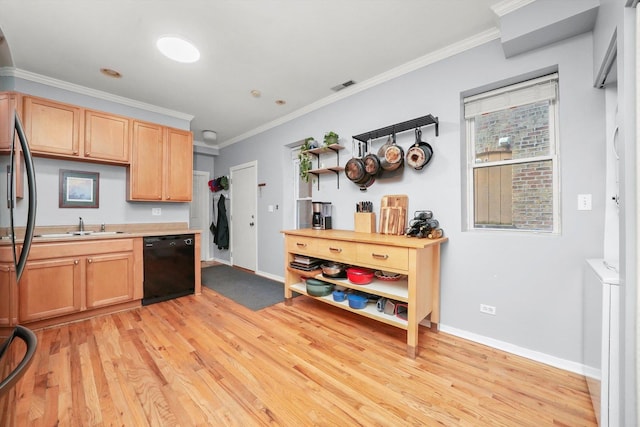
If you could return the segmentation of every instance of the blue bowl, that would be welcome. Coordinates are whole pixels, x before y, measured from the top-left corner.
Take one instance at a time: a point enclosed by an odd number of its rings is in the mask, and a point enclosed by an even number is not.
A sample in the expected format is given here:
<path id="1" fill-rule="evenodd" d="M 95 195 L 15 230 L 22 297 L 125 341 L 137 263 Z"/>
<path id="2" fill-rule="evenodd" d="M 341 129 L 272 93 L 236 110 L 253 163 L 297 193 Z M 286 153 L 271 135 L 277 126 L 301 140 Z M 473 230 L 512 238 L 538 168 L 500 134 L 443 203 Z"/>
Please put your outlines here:
<path id="1" fill-rule="evenodd" d="M 353 308 L 354 309 L 362 309 L 366 307 L 368 300 L 369 299 L 365 297 L 360 295 L 354 294 L 349 294 L 348 297 L 349 307 Z"/>

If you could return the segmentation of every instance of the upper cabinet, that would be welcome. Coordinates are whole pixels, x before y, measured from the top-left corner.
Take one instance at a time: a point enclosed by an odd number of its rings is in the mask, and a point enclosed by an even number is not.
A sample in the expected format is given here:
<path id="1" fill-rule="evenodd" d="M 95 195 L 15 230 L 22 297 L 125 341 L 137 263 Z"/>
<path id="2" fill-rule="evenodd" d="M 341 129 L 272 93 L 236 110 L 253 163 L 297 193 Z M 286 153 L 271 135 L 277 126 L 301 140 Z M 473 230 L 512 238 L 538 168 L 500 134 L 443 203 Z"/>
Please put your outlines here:
<path id="1" fill-rule="evenodd" d="M 4 153 L 8 153 L 10 149 L 12 140 L 14 136 L 12 132 L 13 128 L 11 121 L 14 118 L 12 114 L 14 110 L 19 109 L 19 104 L 20 98 L 18 94 L 13 92 L 0 92 L 0 152 Z"/>
<path id="2" fill-rule="evenodd" d="M 131 120 L 128 118 L 90 110 L 85 110 L 84 156 L 88 158 L 94 158 L 106 160 L 111 160 L 125 163 L 129 162 L 130 130 Z"/>
<path id="3" fill-rule="evenodd" d="M 85 109 L 81 107 L 30 96 L 24 96 L 23 101 L 25 132 L 31 148 L 34 154 L 49 157 L 67 158 L 104 163 L 128 163 L 130 136 L 130 119 L 115 115 Z"/>
<path id="4" fill-rule="evenodd" d="M 192 200 L 192 178 L 193 158 L 192 135 L 189 131 L 180 130 L 143 122 L 134 121 L 130 165 L 127 176 L 128 182 L 128 201 L 150 201 L 187 202 Z"/>

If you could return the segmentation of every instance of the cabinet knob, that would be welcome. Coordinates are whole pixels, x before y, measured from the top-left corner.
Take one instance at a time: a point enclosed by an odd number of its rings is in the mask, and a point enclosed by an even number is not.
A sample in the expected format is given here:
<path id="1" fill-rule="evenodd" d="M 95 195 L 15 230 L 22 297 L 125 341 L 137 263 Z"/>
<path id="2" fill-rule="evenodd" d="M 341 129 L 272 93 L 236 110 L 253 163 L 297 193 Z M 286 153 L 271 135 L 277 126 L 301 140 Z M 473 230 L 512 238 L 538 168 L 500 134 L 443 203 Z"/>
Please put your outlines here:
<path id="1" fill-rule="evenodd" d="M 340 248 L 329 247 L 330 252 L 339 253 L 343 252 L 342 251 L 342 249 Z"/>
<path id="2" fill-rule="evenodd" d="M 74 260 L 74 265 L 78 265 L 79 264 L 79 260 L 75 259 L 77 260 Z"/>
<path id="3" fill-rule="evenodd" d="M 86 261 L 90 264 L 92 263 L 92 259 L 90 258 Z"/>
<path id="4" fill-rule="evenodd" d="M 304 248 L 308 245 L 305 243 L 296 243 L 297 246 L 301 248 Z"/>
<path id="5" fill-rule="evenodd" d="M 374 258 L 386 260 L 389 256 L 385 254 L 380 254 L 372 253 L 372 257 Z"/>

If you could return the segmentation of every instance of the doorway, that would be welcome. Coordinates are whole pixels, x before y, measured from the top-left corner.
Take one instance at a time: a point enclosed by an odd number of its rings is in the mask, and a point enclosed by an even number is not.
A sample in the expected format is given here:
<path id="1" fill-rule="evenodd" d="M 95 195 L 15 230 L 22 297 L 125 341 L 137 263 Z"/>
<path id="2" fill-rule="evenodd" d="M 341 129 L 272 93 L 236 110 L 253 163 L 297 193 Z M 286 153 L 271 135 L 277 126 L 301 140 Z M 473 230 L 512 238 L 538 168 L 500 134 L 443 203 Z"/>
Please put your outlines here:
<path id="1" fill-rule="evenodd" d="M 201 229 L 201 248 L 200 259 L 207 262 L 210 258 L 210 235 L 209 226 L 211 221 L 209 192 L 208 183 L 210 179 L 210 173 L 202 171 L 193 171 L 193 184 L 192 201 L 190 204 L 190 210 L 189 229 Z"/>
<path id="2" fill-rule="evenodd" d="M 257 249 L 257 230 L 258 226 L 257 209 L 257 162 L 253 161 L 230 168 L 231 184 L 231 264 L 252 271 L 256 271 Z"/>

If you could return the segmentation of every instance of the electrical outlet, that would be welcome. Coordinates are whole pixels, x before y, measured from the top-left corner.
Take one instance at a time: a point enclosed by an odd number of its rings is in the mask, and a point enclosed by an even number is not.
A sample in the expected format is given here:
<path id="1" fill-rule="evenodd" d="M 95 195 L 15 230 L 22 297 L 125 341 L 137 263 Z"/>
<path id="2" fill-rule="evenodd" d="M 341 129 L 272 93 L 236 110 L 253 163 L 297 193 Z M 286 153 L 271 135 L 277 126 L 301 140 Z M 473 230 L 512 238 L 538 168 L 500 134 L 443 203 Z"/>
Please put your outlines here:
<path id="1" fill-rule="evenodd" d="M 496 315 L 496 307 L 484 304 L 480 304 L 480 312 L 492 315 Z"/>
<path id="2" fill-rule="evenodd" d="M 152 208 L 152 216 L 160 216 L 161 214 L 161 208 Z"/>
<path id="3" fill-rule="evenodd" d="M 578 210 L 588 211 L 592 210 L 592 195 L 590 194 L 579 194 L 578 197 Z"/>

